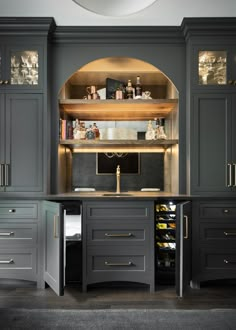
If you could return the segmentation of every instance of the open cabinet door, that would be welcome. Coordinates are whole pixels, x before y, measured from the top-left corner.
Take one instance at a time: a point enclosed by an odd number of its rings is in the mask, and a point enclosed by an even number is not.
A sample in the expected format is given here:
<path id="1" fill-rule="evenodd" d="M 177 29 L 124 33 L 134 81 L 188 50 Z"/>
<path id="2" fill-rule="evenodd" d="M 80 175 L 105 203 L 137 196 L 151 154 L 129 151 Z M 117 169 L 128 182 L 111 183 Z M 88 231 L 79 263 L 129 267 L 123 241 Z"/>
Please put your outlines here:
<path id="1" fill-rule="evenodd" d="M 62 206 L 60 203 L 44 201 L 43 204 L 43 210 L 44 230 L 43 234 L 44 240 L 44 281 L 54 290 L 56 294 L 60 296 L 64 294 L 64 223 Z"/>
<path id="2" fill-rule="evenodd" d="M 191 275 L 191 202 L 185 202 L 177 204 L 176 215 L 176 292 L 179 297 L 183 297 L 186 290 L 190 285 Z"/>

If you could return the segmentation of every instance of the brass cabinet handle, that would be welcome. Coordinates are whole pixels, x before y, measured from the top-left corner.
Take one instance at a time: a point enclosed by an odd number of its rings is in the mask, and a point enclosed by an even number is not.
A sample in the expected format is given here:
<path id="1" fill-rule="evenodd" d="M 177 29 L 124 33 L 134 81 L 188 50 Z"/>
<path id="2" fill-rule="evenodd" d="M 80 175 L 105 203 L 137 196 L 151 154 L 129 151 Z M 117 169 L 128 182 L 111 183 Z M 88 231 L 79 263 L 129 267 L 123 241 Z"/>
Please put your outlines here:
<path id="1" fill-rule="evenodd" d="M 0 260 L 0 264 L 9 264 L 14 263 L 14 260 L 12 259 L 8 260 Z"/>
<path id="2" fill-rule="evenodd" d="M 227 184 L 226 182 L 227 187 L 232 187 L 232 164 L 228 163 L 227 165 L 228 169 L 227 176 Z"/>
<path id="3" fill-rule="evenodd" d="M 224 235 L 227 236 L 236 236 L 236 232 L 225 232 L 224 230 Z"/>
<path id="4" fill-rule="evenodd" d="M 236 187 L 236 163 L 233 163 L 234 171 L 234 180 L 233 187 Z"/>
<path id="5" fill-rule="evenodd" d="M 226 259 L 224 259 L 224 263 L 229 264 L 236 264 L 236 261 L 230 261 Z"/>
<path id="6" fill-rule="evenodd" d="M 57 227 L 58 217 L 58 215 L 54 215 L 54 219 L 53 234 L 54 238 L 58 238 L 59 237 L 58 232 L 58 227 L 57 229 L 58 225 Z"/>
<path id="7" fill-rule="evenodd" d="M 184 215 L 183 217 L 185 220 L 185 224 L 186 224 L 185 228 L 185 232 L 184 239 L 188 239 L 189 235 L 189 225 L 188 216 Z"/>
<path id="8" fill-rule="evenodd" d="M 112 263 L 105 261 L 105 265 L 108 266 L 127 266 L 128 267 L 132 265 L 133 263 L 132 262 L 122 263 Z"/>
<path id="9" fill-rule="evenodd" d="M 133 236 L 132 233 L 127 233 L 113 234 L 105 233 L 105 236 L 108 237 L 113 237 L 111 238 L 116 237 L 129 237 Z"/>
<path id="10" fill-rule="evenodd" d="M 14 232 L 0 232 L 0 236 L 10 236 L 14 235 Z"/>
<path id="11" fill-rule="evenodd" d="M 4 186 L 4 164 L 0 164 L 0 186 Z"/>
<path id="12" fill-rule="evenodd" d="M 5 186 L 9 186 L 9 164 L 4 164 L 4 168 L 5 172 L 4 174 L 5 180 Z"/>

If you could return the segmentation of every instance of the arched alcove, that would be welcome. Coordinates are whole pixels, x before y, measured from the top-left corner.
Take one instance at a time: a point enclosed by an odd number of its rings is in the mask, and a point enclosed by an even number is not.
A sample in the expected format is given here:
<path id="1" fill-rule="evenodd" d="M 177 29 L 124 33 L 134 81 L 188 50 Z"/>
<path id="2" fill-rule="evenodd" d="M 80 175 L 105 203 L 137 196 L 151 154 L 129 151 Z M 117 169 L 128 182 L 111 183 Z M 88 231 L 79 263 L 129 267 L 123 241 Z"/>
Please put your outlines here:
<path id="1" fill-rule="evenodd" d="M 147 168 L 148 159 L 157 158 L 162 164 L 161 169 L 157 170 L 160 178 L 162 175 L 161 189 L 167 191 L 178 192 L 178 145 L 179 128 L 178 117 L 178 90 L 172 82 L 161 70 L 149 63 L 136 58 L 126 57 L 107 57 L 92 61 L 81 67 L 67 79 L 59 92 L 59 106 L 61 119 L 77 120 L 85 122 L 86 129 L 96 121 L 100 130 L 123 128 L 123 129 L 136 131 L 137 137 L 135 141 L 131 141 L 127 138 L 121 137 L 106 141 L 104 137 L 95 143 L 73 140 L 73 136 L 67 140 L 62 139 L 61 144 L 67 151 L 66 156 L 67 164 L 71 162 L 71 167 L 69 173 L 73 173 L 71 184 L 73 190 L 75 186 L 80 186 L 81 178 L 86 179 L 82 182 L 82 186 L 91 184 L 88 178 L 96 177 L 91 180 L 101 189 L 105 190 L 110 186 L 111 178 L 103 179 L 97 177 L 95 168 L 93 174 L 79 175 L 77 171 L 83 162 L 82 170 L 88 170 L 88 163 L 95 163 L 96 159 L 92 159 L 91 154 L 107 152 L 136 152 L 147 155 L 140 156 L 147 159 L 143 162 Z M 137 76 L 140 76 L 143 91 L 150 91 L 151 99 L 118 100 L 106 97 L 106 91 L 108 87 L 108 80 L 120 81 L 126 85 L 129 78 L 135 86 Z M 145 141 L 145 133 L 149 120 L 155 125 L 156 118 L 165 118 L 165 128 L 167 137 L 166 141 Z M 134 190 L 137 183 L 137 189 L 146 181 L 152 182 L 153 178 L 147 178 L 148 170 L 145 178 L 138 177 L 139 185 L 137 179 L 128 177 L 126 181 L 126 189 L 131 185 Z M 95 86 L 101 98 L 89 100 L 87 90 L 87 86 Z M 156 155 L 161 152 L 163 156 Z M 155 156 L 147 156 L 148 153 Z M 68 179 L 64 180 L 68 185 Z M 156 162 L 150 161 L 152 165 Z M 68 158 L 68 149 L 70 154 Z M 90 155 L 87 158 L 86 153 Z M 152 172 L 156 173 L 153 168 Z M 80 155 L 76 155 L 79 151 Z"/>
<path id="2" fill-rule="evenodd" d="M 83 98 L 86 94 L 86 87 L 92 85 L 96 85 L 98 89 L 106 87 L 106 79 L 109 78 L 127 83 L 128 79 L 131 79 L 132 83 L 135 84 L 137 75 L 141 76 L 141 82 L 145 89 L 150 88 L 154 94 L 153 98 L 178 98 L 178 92 L 174 84 L 163 72 L 153 65 L 139 59 L 127 57 L 106 57 L 108 58 L 103 58 L 92 61 L 80 68 L 69 77 L 59 94 L 61 98 Z"/>

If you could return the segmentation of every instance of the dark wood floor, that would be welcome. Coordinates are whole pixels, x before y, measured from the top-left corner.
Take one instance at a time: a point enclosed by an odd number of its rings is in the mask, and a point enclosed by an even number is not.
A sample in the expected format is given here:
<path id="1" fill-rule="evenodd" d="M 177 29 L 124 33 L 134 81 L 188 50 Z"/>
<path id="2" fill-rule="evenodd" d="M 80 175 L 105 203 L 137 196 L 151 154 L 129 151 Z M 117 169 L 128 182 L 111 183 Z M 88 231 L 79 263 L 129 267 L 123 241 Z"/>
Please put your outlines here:
<path id="1" fill-rule="evenodd" d="M 121 309 L 126 308 L 165 309 L 201 309 L 236 308 L 236 281 L 231 280 L 205 283 L 200 290 L 190 289 L 184 298 L 176 298 L 175 287 L 166 285 L 158 286 L 155 293 L 150 293 L 147 287 L 134 285 L 131 284 L 127 286 L 113 285 L 106 287 L 102 286 L 89 288 L 88 293 L 82 293 L 79 286 L 66 286 L 64 296 L 59 297 L 49 288 L 44 290 L 36 289 L 35 284 L 23 281 L 19 282 L 12 281 L 0 280 L 0 308 L 19 308 L 34 309 L 38 308 L 61 309 L 108 309 L 112 308 Z"/>

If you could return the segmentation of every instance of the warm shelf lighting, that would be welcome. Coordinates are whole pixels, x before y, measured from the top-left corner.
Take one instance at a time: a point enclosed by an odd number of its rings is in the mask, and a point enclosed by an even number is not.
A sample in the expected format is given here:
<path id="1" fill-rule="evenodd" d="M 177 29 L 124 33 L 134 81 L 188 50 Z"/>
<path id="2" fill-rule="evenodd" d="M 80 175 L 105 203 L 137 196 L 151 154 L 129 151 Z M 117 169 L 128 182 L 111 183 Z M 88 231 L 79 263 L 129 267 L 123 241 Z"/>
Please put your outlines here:
<path id="1" fill-rule="evenodd" d="M 126 147 L 118 148 L 113 149 L 115 148 L 103 147 L 89 148 L 76 148 L 76 147 L 72 149 L 73 153 L 135 153 L 163 153 L 167 150 L 166 149 L 161 147 L 149 148 L 139 148 L 141 147 L 133 148 L 124 148 Z"/>

